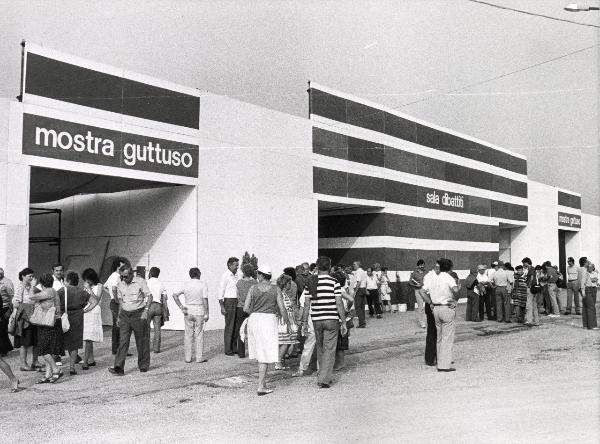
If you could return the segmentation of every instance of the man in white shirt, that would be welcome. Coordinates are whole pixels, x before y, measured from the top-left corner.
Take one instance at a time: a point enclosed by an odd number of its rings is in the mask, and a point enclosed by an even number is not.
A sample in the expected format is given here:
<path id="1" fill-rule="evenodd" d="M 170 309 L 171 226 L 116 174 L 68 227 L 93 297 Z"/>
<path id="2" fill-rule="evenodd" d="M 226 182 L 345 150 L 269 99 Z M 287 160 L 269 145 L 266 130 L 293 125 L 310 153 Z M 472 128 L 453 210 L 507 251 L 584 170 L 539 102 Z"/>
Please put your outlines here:
<path id="1" fill-rule="evenodd" d="M 353 270 L 355 286 L 354 290 L 355 298 L 354 305 L 359 321 L 358 328 L 366 328 L 365 304 L 367 297 L 367 273 L 361 266 L 360 261 L 355 261 L 352 266 Z"/>
<path id="2" fill-rule="evenodd" d="M 209 312 L 208 291 L 207 284 L 201 278 L 201 271 L 196 267 L 189 269 L 190 281 L 186 282 L 181 290 L 173 294 L 173 298 L 176 303 L 184 315 L 185 322 L 184 343 L 184 358 L 186 363 L 191 363 L 195 353 L 195 358 L 197 363 L 203 363 L 208 361 L 203 357 L 204 341 L 204 325 L 209 319 Z M 185 301 L 185 306 L 183 306 L 179 298 L 183 294 Z"/>
<path id="3" fill-rule="evenodd" d="M 453 277 L 449 274 L 452 268 L 452 264 L 450 260 L 442 258 L 438 260 L 440 269 L 440 273 L 436 275 L 432 275 L 425 279 L 423 288 L 429 303 L 433 306 L 433 312 L 435 320 L 437 336 L 437 369 L 441 372 L 449 372 L 457 370 L 450 367 L 452 360 L 452 350 L 455 332 L 455 320 L 456 314 L 455 310 L 457 302 L 459 288 L 457 283 Z"/>
<path id="4" fill-rule="evenodd" d="M 64 267 L 62 264 L 58 263 L 53 265 L 52 269 L 53 281 L 53 288 L 56 292 L 65 286 L 64 281 Z"/>
<path id="5" fill-rule="evenodd" d="M 166 296 L 167 292 L 163 284 L 159 281 L 160 269 L 157 267 L 151 267 L 149 273 L 149 277 L 147 284 L 152 294 L 152 302 L 149 308 L 148 321 L 153 323 L 154 330 L 153 341 L 153 353 L 160 353 L 161 339 L 161 327 L 165 321 L 168 321 L 168 310 Z"/>
<path id="6" fill-rule="evenodd" d="M 514 272 L 505 269 L 503 262 L 499 262 L 499 269 L 492 275 L 491 282 L 495 289 L 497 322 L 503 322 L 510 323 L 511 310 L 511 306 L 510 302 L 512 291 L 514 284 Z"/>
<path id="7" fill-rule="evenodd" d="M 110 308 L 112 315 L 113 324 L 112 325 L 112 354 L 116 355 L 118 350 L 120 339 L 120 330 L 118 326 L 117 327 L 118 319 L 119 305 L 117 295 L 117 287 L 121 279 L 119 271 L 119 268 L 124 265 L 130 265 L 129 260 L 123 257 L 116 257 L 111 264 L 111 274 L 104 284 L 104 286 L 108 291 L 111 297 Z M 130 354 L 126 355 L 130 357 Z"/>
<path id="8" fill-rule="evenodd" d="M 228 270 L 221 276 L 218 298 L 221 309 L 221 314 L 225 317 L 224 340 L 224 353 L 228 356 L 232 356 L 237 353 L 237 339 L 241 325 L 237 325 L 237 305 L 238 301 L 237 288 L 237 283 L 240 278 L 238 274 L 239 264 L 239 259 L 235 257 L 230 257 L 227 262 Z"/>
<path id="9" fill-rule="evenodd" d="M 497 320 L 497 309 L 496 305 L 495 290 L 491 284 L 488 289 L 489 301 L 490 305 L 491 317 L 488 317 L 489 320 Z M 489 281 L 491 282 L 494 274 L 499 269 L 499 265 L 498 261 L 493 261 L 491 266 L 486 272 Z"/>

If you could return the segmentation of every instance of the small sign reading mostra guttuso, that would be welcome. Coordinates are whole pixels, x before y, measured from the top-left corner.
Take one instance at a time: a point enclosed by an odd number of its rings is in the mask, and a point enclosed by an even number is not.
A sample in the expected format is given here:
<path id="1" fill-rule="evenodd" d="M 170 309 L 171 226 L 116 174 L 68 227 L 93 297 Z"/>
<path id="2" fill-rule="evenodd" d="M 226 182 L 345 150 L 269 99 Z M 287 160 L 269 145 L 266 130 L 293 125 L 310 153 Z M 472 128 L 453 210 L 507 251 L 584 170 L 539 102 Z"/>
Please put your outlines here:
<path id="1" fill-rule="evenodd" d="M 198 146 L 185 143 L 118 131 L 30 114 L 23 114 L 23 154 L 108 166 L 190 177 L 198 177 Z"/>

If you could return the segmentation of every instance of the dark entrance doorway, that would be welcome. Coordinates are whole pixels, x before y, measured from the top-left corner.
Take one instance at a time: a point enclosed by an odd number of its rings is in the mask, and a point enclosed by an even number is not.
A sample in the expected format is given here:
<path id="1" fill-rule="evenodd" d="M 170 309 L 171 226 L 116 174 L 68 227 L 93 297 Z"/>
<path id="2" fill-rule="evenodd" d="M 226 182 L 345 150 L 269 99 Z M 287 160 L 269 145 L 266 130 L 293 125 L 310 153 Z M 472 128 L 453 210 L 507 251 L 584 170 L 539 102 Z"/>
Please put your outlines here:
<path id="1" fill-rule="evenodd" d="M 566 277 L 566 272 L 567 266 L 566 259 L 566 231 L 562 230 L 558 230 L 558 235 L 559 257 L 559 269 L 562 275 Z"/>

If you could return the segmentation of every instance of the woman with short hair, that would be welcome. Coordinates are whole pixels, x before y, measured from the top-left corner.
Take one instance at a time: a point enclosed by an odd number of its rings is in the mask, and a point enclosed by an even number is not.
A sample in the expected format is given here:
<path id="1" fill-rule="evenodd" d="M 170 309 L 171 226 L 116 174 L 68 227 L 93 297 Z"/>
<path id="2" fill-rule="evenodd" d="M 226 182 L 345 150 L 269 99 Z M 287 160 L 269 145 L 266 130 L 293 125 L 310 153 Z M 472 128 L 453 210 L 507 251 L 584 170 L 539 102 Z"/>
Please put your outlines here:
<path id="1" fill-rule="evenodd" d="M 18 276 L 20 283 L 18 286 L 13 298 L 14 315 L 17 328 L 14 337 L 14 347 L 20 349 L 20 371 L 35 371 L 42 368 L 38 361 L 38 356 L 35 347 L 37 343 L 37 327 L 29 322 L 29 316 L 33 311 L 35 302 L 31 298 L 38 290 L 35 288 L 36 284 L 34 273 L 35 271 L 27 267 L 20 271 Z M 30 355 L 32 360 L 31 366 L 28 364 L 27 359 Z"/>
<path id="2" fill-rule="evenodd" d="M 91 366 L 95 366 L 96 362 L 94 356 L 94 343 L 103 343 L 103 330 L 100 304 L 104 290 L 104 286 L 100 282 L 98 275 L 95 270 L 91 268 L 87 268 L 82 273 L 82 279 L 84 282 L 84 287 L 90 294 L 90 303 L 84 310 L 83 336 L 84 344 L 84 356 L 81 369 L 86 370 Z M 95 305 L 91 305 L 95 302 Z"/>
<path id="3" fill-rule="evenodd" d="M 49 325 L 36 325 L 37 335 L 37 354 L 42 357 L 46 363 L 45 370 L 45 377 L 39 380 L 38 383 L 54 383 L 60 379 L 64 374 L 60 371 L 53 357 L 56 346 L 57 334 L 55 327 L 55 321 Z M 54 321 L 61 318 L 60 303 L 56 292 L 53 288 L 54 279 L 52 274 L 46 273 L 41 275 L 39 280 L 42 290 L 29 298 L 33 301 L 45 312 L 51 309 L 55 309 Z"/>
<path id="4" fill-rule="evenodd" d="M 75 365 L 79 349 L 83 347 L 84 311 L 90 312 L 98 303 L 98 300 L 94 297 L 90 303 L 90 293 L 79 287 L 79 275 L 73 271 L 66 272 L 66 285 L 57 292 L 60 299 L 61 311 L 67 313 L 70 326 L 69 330 L 63 334 L 63 342 L 65 350 L 68 351 L 70 362 L 70 375 L 77 375 Z"/>
<path id="5" fill-rule="evenodd" d="M 257 394 L 261 396 L 272 393 L 272 389 L 267 388 L 265 380 L 269 363 L 275 364 L 279 362 L 278 325 L 277 315 L 279 312 L 289 327 L 289 318 L 283 300 L 281 289 L 271 283 L 272 274 L 270 267 L 263 265 L 257 269 L 257 277 L 258 283 L 250 288 L 244 306 L 244 311 L 250 315 L 248 322 L 248 339 L 249 359 L 257 359 L 259 373 Z"/>
<path id="6" fill-rule="evenodd" d="M 288 358 L 292 351 L 294 346 L 298 343 L 297 336 L 297 326 L 296 322 L 297 312 L 297 307 L 294 297 L 296 293 L 291 284 L 293 283 L 292 277 L 286 274 L 282 274 L 277 280 L 277 285 L 280 289 L 284 305 L 288 318 L 288 323 L 285 322 L 282 315 L 279 319 L 278 333 L 279 343 L 279 361 L 275 366 L 275 370 L 284 370 L 289 368 L 284 365 L 284 360 Z"/>

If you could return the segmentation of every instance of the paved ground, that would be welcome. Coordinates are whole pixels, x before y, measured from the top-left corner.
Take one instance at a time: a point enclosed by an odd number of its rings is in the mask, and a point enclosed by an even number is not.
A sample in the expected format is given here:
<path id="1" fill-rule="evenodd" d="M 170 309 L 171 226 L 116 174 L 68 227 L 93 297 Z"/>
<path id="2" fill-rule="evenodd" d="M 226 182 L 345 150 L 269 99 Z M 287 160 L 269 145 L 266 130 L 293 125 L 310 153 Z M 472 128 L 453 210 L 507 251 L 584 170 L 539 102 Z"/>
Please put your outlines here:
<path id="1" fill-rule="evenodd" d="M 445 374 L 423 365 L 424 331 L 416 328 L 413 312 L 389 315 L 382 320 L 371 320 L 366 330 L 353 330 L 347 368 L 337 374 L 335 384 L 330 390 L 317 389 L 315 377 L 291 378 L 289 372 L 273 372 L 269 377 L 276 392 L 264 397 L 256 397 L 256 363 L 220 354 L 221 331 L 209 332 L 207 340 L 209 364 L 186 364 L 182 361 L 181 332 L 166 332 L 163 353 L 152 356 L 151 371 L 145 374 L 137 372 L 134 357 L 129 359 L 124 378 L 110 376 L 105 367 L 111 362 L 107 342 L 100 348 L 97 358 L 99 366 L 54 385 L 34 385 L 36 374 L 19 373 L 27 389 L 17 394 L 8 393 L 8 381 L 0 380 L 0 421 L 2 425 L 2 442 L 35 442 L 59 439 L 64 442 L 166 442 L 207 440 L 211 442 L 454 442 L 459 443 L 482 442 L 563 442 L 596 443 L 600 441 L 600 331 L 582 330 L 580 317 L 543 318 L 543 326 L 533 329 L 514 324 L 499 324 L 495 322 L 465 323 L 463 303 L 460 307 L 455 350 L 457 372 Z M 16 368 L 17 356 L 12 352 L 9 361 Z"/>

